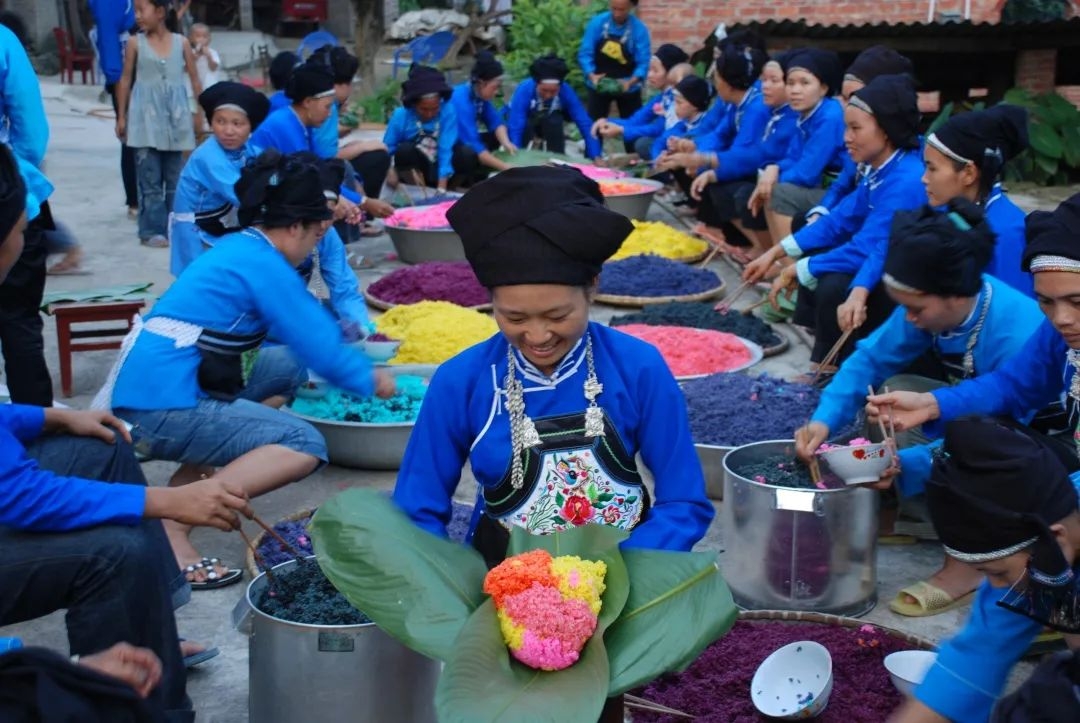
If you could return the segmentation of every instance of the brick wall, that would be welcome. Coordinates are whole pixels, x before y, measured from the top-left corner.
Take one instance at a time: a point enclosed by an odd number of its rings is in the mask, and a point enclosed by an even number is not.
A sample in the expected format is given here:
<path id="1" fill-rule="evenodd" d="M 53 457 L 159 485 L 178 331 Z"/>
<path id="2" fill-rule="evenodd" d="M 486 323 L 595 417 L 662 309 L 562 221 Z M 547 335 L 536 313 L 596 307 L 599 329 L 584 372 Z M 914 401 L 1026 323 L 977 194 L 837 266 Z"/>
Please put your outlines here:
<path id="1" fill-rule="evenodd" d="M 803 20 L 811 24 L 913 23 L 928 21 L 929 0 L 639 0 L 638 15 L 649 26 L 654 45 L 671 41 L 684 45 L 688 51 L 695 50 L 720 21 L 730 25 L 740 22 L 776 20 Z M 976 22 L 994 22 L 999 21 L 998 0 L 971 0 L 971 19 Z M 937 5 L 938 19 L 944 14 L 962 18 L 965 0 L 938 0 Z"/>
<path id="2" fill-rule="evenodd" d="M 1015 84 L 1020 87 L 1025 88 L 1035 93 L 1041 93 L 1053 90 L 1057 57 L 1057 51 L 1053 49 L 1022 49 L 1017 52 L 1015 75 Z"/>

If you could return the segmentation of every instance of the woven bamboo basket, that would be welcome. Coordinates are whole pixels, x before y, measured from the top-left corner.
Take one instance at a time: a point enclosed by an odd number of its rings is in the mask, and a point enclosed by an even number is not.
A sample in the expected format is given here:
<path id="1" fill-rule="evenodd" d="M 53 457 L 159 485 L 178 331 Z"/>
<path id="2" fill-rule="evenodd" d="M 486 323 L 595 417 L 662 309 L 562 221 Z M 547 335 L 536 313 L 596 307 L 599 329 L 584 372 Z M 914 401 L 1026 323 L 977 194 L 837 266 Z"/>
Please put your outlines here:
<path id="1" fill-rule="evenodd" d="M 645 297 L 637 296 L 625 296 L 605 294 L 598 294 L 593 298 L 597 302 L 613 306 L 628 307 L 638 307 L 673 302 L 684 302 L 707 301 L 721 296 L 726 288 L 723 282 L 718 286 L 709 290 L 695 294 L 676 296 Z"/>
<path id="2" fill-rule="evenodd" d="M 387 302 L 371 295 L 366 288 L 363 292 L 363 296 L 367 304 L 372 307 L 383 311 L 387 311 L 399 305 L 398 303 Z M 492 310 L 492 305 L 489 303 L 470 307 L 465 307 L 480 312 L 488 312 Z"/>
<path id="3" fill-rule="evenodd" d="M 310 518 L 314 513 L 315 509 L 303 509 L 286 516 L 275 522 L 271 525 L 272 527 L 281 522 L 292 522 Z M 249 548 L 246 550 L 245 561 L 246 568 L 252 579 L 256 577 L 262 572 L 256 563 L 252 550 Z M 252 543 L 257 550 L 268 535 L 265 531 L 260 529 L 259 533 L 252 538 Z"/>

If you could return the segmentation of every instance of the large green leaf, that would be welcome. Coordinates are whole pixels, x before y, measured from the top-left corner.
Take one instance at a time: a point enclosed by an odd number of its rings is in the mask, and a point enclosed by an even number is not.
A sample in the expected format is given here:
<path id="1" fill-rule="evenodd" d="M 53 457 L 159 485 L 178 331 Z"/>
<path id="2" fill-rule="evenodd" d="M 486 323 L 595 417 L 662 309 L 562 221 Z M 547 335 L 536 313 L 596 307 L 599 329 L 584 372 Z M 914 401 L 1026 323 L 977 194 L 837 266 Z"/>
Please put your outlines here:
<path id="1" fill-rule="evenodd" d="M 575 555 L 585 560 L 604 561 L 607 566 L 603 602 L 596 629 L 577 662 L 563 671 L 539 671 L 519 663 L 510 656 L 499 629 L 493 601 L 489 600 L 470 617 L 456 643 L 454 656 L 448 661 L 441 677 L 436 697 L 440 723 L 472 723 L 476 721 L 518 723 L 562 723 L 566 721 L 589 721 L 598 719 L 607 696 L 609 673 L 608 657 L 604 640 L 605 632 L 623 610 L 629 593 L 627 573 L 618 546 L 628 535 L 624 532 L 604 525 L 586 525 L 551 535 L 533 535 L 518 527 L 513 528 L 507 555 L 511 556 L 537 549 L 545 549 L 554 556 Z"/>
<path id="2" fill-rule="evenodd" d="M 1050 125 L 1057 129 L 1061 129 L 1070 125 L 1074 125 L 1080 121 L 1080 112 L 1072 103 L 1056 93 L 1052 91 L 1040 95 L 1037 100 L 1038 106 L 1037 112 L 1038 116 Z"/>
<path id="3" fill-rule="evenodd" d="M 560 671 L 539 671 L 523 665 L 511 658 L 500 631 L 493 600 L 489 599 L 469 619 L 460 635 L 453 658 L 448 661 L 441 675 L 436 693 L 436 706 L 440 723 L 561 723 L 568 721 L 594 721 L 598 719 L 607 695 L 609 672 L 608 659 L 602 635 L 594 634 L 585 647 L 579 660 L 572 666 Z"/>
<path id="4" fill-rule="evenodd" d="M 664 672 L 682 669 L 696 658 L 704 648 L 727 632 L 736 620 L 737 609 L 716 565 L 715 555 L 711 553 L 677 553 L 662 551 L 633 549 L 622 552 L 631 582 L 630 594 L 620 619 L 605 633 L 611 675 L 609 695 L 616 695 L 648 682 Z"/>
<path id="5" fill-rule="evenodd" d="M 1076 169 L 1080 169 L 1080 124 L 1076 125 L 1072 125 L 1061 128 L 1061 132 L 1064 145 L 1064 151 L 1063 158 L 1066 164 L 1071 167 Z"/>
<path id="6" fill-rule="evenodd" d="M 1031 122 L 1029 129 L 1030 142 L 1033 149 L 1040 155 L 1057 160 L 1061 159 L 1064 154 L 1064 144 L 1060 135 L 1054 128 L 1047 124 L 1039 122 Z"/>
<path id="7" fill-rule="evenodd" d="M 451 657 L 456 639 L 467 620 L 483 601 L 482 585 L 487 569 L 480 555 L 472 548 L 437 536 L 418 528 L 385 494 L 365 489 L 350 489 L 334 497 L 320 507 L 310 526 L 312 540 L 319 564 L 329 579 L 355 607 L 362 611 L 383 630 L 409 647 L 427 656 L 445 661 Z"/>
<path id="8" fill-rule="evenodd" d="M 1003 102 L 1012 105 L 1016 105 L 1028 108 L 1032 108 L 1036 106 L 1036 101 L 1035 96 L 1028 90 L 1023 88 L 1015 87 L 1006 91 L 1003 98 Z"/>
<path id="9" fill-rule="evenodd" d="M 938 115 L 928 128 L 926 134 L 928 136 L 932 134 L 948 121 L 952 117 L 955 107 L 955 103 L 951 101 L 943 105 Z"/>

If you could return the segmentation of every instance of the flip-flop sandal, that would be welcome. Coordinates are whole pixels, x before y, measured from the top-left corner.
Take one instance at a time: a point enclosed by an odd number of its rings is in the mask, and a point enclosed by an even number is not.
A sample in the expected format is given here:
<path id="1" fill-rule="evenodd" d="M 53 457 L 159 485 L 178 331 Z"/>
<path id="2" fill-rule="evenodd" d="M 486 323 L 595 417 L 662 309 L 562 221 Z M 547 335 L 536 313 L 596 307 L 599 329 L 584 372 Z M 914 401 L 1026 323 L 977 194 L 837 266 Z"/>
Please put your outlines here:
<path id="1" fill-rule="evenodd" d="M 183 663 L 186 669 L 191 669 L 219 655 L 220 651 L 218 647 L 211 647 L 183 657 Z M 179 642 L 183 642 L 187 639 L 179 638 Z"/>
<path id="2" fill-rule="evenodd" d="M 925 581 L 920 581 L 899 591 L 897 595 L 889 604 L 889 608 L 895 613 L 908 617 L 927 617 L 937 615 L 966 605 L 973 599 L 974 590 L 957 598 L 952 597 L 942 589 Z M 905 595 L 917 601 L 913 603 L 906 600 Z"/>
<path id="3" fill-rule="evenodd" d="M 243 573 L 241 569 L 229 569 L 223 576 L 213 568 L 224 565 L 219 558 L 210 558 L 204 557 L 199 562 L 186 566 L 183 571 L 186 577 L 200 570 L 206 570 L 206 578 L 201 581 L 188 580 L 192 590 L 209 590 L 228 586 L 237 583 L 242 579 Z"/>
<path id="4" fill-rule="evenodd" d="M 169 248 L 169 242 L 167 238 L 163 236 L 155 236 L 148 239 L 142 240 L 140 242 L 142 246 L 150 248 Z"/>

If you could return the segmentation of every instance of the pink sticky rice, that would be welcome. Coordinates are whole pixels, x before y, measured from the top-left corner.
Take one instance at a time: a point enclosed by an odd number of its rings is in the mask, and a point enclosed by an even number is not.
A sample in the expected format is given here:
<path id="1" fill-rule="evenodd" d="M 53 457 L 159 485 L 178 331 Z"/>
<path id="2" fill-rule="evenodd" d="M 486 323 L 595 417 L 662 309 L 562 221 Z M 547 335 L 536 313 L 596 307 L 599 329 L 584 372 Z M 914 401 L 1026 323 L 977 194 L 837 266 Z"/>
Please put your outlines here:
<path id="1" fill-rule="evenodd" d="M 456 202 L 454 200 L 425 206 L 410 207 L 399 209 L 392 215 L 385 220 L 385 224 L 394 227 L 428 230 L 449 229 L 450 225 L 446 215 L 448 209 Z"/>
<path id="2" fill-rule="evenodd" d="M 859 447 L 874 444 L 871 440 L 862 437 L 858 437 L 851 440 L 845 445 L 827 443 L 823 443 L 817 450 L 816 453 L 820 454 L 845 447 Z"/>
<path id="3" fill-rule="evenodd" d="M 584 164 L 567 164 L 577 169 L 587 177 L 595 181 L 603 180 L 625 178 L 627 174 L 619 170 Z"/>
<path id="4" fill-rule="evenodd" d="M 724 332 L 683 327 L 631 324 L 619 326 L 618 330 L 647 342 L 658 349 L 674 376 L 682 377 L 711 374 L 728 371 L 745 364 L 752 359 L 751 351 L 740 337 Z"/>

